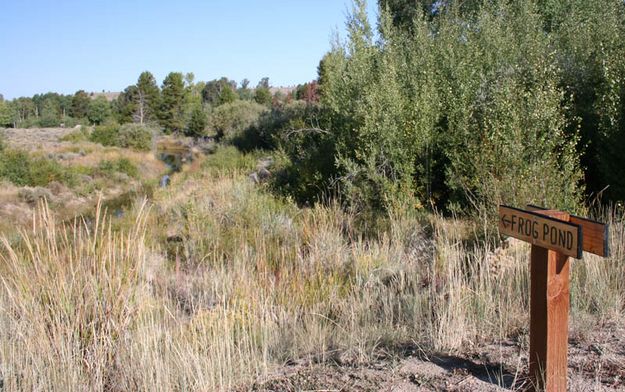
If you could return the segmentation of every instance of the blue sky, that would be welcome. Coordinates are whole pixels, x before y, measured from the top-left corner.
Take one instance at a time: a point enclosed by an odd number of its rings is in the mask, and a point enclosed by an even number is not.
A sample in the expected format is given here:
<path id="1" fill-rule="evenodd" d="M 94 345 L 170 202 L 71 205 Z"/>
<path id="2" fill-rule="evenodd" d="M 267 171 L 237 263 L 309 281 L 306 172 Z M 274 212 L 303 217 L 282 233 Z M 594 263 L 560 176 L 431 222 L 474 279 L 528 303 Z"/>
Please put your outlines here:
<path id="1" fill-rule="evenodd" d="M 70 95 L 80 89 L 91 91 L 118 91 L 135 82 L 142 70 L 150 70 L 160 82 L 169 71 L 194 72 L 197 80 L 209 80 L 224 76 L 239 81 L 246 77 L 254 84 L 266 75 L 273 85 L 291 85 L 311 80 L 316 77 L 316 68 L 321 57 L 329 49 L 333 30 L 344 36 L 345 17 L 351 6 L 351 0 L 208 0 L 204 1 L 118 0 L 0 0 L 0 93 L 8 99 L 53 91 Z M 371 12 L 375 9 L 375 1 L 369 0 Z"/>

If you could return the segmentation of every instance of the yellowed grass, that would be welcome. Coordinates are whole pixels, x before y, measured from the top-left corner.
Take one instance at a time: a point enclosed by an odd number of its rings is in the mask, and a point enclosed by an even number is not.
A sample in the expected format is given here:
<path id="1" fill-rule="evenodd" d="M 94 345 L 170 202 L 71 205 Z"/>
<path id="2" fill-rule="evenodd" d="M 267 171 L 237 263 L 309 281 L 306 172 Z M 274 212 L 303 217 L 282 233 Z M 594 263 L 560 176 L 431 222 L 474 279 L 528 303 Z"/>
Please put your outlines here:
<path id="1" fill-rule="evenodd" d="M 355 364 L 366 361 L 381 351 L 392 354 L 404 344 L 416 344 L 426 352 L 460 352 L 482 342 L 512 337 L 524 344 L 528 319 L 528 248 L 515 243 L 503 252 L 493 253 L 496 239 L 480 242 L 470 241 L 474 227 L 469 222 L 417 215 L 409 211 L 396 211 L 385 228 L 372 237 L 364 237 L 355 226 L 355 218 L 334 205 L 300 209 L 289 201 L 276 198 L 249 182 L 244 162 L 238 169 L 220 169 L 208 161 L 203 171 L 176 176 L 171 187 L 157 192 L 149 213 L 141 203 L 127 216 L 128 224 L 117 232 L 105 222 L 58 227 L 44 207 L 38 216 L 34 230 L 22 233 L 22 241 L 0 249 L 0 367 L 6 390 L 226 390 L 245 383 L 292 359 L 307 357 L 322 361 L 340 356 Z M 607 260 L 591 260 L 575 263 L 573 277 L 573 318 L 581 314 L 600 319 L 623 320 L 625 237 L 622 216 L 613 219 L 613 256 Z"/>
<path id="2" fill-rule="evenodd" d="M 9 182 L 5 181 L 0 181 L 0 205 L 5 203 L 14 202 L 17 200 L 18 188 Z"/>
<path id="3" fill-rule="evenodd" d="M 165 164 L 156 157 L 153 152 L 149 151 L 145 152 L 137 151 L 115 147 L 105 147 L 95 143 L 84 142 L 68 146 L 64 146 L 55 150 L 56 153 L 84 151 L 84 155 L 73 158 L 65 163 L 72 166 L 97 167 L 103 160 L 115 160 L 123 158 L 127 159 L 139 168 L 143 178 L 147 180 L 158 178 L 166 169 Z"/>
<path id="4" fill-rule="evenodd" d="M 108 201 L 124 195 L 129 192 L 141 192 L 142 184 L 147 183 L 156 184 L 158 180 L 167 170 L 166 165 L 155 156 L 153 152 L 141 152 L 114 147 L 105 147 L 88 141 L 75 144 L 62 143 L 40 151 L 30 151 L 31 156 L 46 157 L 51 156 L 51 159 L 59 159 L 60 163 L 74 171 L 78 176 L 74 184 L 70 187 L 63 185 L 55 184 L 55 188 L 48 186 L 53 196 L 49 201 L 53 207 L 53 212 L 56 217 L 63 220 L 70 219 L 81 213 L 89 214 L 97 202 L 98 198 L 103 197 Z M 34 204 L 19 197 L 20 188 L 6 182 L 0 184 L 0 233 L 10 233 L 30 223 L 34 208 Z M 95 175 L 95 178 L 80 175 L 90 174 L 105 161 L 115 162 L 121 159 L 126 159 L 139 170 L 140 179 L 131 178 L 125 175 Z"/>

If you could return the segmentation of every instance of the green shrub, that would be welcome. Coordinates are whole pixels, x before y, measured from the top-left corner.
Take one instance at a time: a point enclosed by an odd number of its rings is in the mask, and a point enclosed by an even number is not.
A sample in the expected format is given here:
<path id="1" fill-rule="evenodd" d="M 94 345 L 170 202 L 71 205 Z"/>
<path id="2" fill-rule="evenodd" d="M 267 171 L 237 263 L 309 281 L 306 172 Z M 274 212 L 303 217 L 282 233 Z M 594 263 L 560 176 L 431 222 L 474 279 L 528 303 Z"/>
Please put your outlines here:
<path id="1" fill-rule="evenodd" d="M 18 186 L 45 186 L 51 182 L 56 181 L 72 185 L 75 181 L 75 176 L 73 172 L 52 159 L 42 157 L 36 158 L 31 157 L 28 153 L 18 150 L 5 150 L 0 156 L 0 177 L 9 181 Z"/>
<path id="2" fill-rule="evenodd" d="M 308 105 L 303 102 L 296 101 L 285 106 L 276 107 L 271 110 L 267 110 L 261 113 L 257 121 L 240 132 L 230 141 L 239 148 L 246 151 L 251 151 L 257 149 L 274 149 L 279 147 L 284 135 L 292 130 L 295 130 L 306 127 L 318 127 L 319 124 L 312 125 L 312 119 L 319 113 L 318 107 Z"/>
<path id="3" fill-rule="evenodd" d="M 153 138 L 156 131 L 147 125 L 133 124 L 131 123 L 120 126 L 114 122 L 110 124 L 96 126 L 89 136 L 90 141 L 101 144 L 105 146 L 112 146 L 132 149 L 142 151 L 147 151 L 151 149 L 153 144 Z"/>
<path id="4" fill-rule="evenodd" d="M 257 87 L 254 93 L 254 98 L 255 102 L 264 106 L 271 106 L 272 102 L 272 97 L 270 89 L 267 87 Z"/>
<path id="5" fill-rule="evenodd" d="M 260 155 L 251 153 L 245 154 L 240 152 L 233 146 L 221 146 L 212 154 L 206 157 L 202 164 L 202 169 L 217 169 L 210 172 L 219 173 L 225 173 L 248 172 L 254 170 Z"/>
<path id="6" fill-rule="evenodd" d="M 75 179 L 71 170 L 63 166 L 53 159 L 43 158 L 36 158 L 31 161 L 30 168 L 31 186 L 46 186 L 51 182 L 56 181 L 72 185 Z"/>
<path id="7" fill-rule="evenodd" d="M 95 127 L 91 133 L 89 138 L 92 142 L 101 144 L 105 146 L 119 146 L 119 134 L 120 126 L 114 122 L 110 124 L 100 125 Z"/>
<path id="8" fill-rule="evenodd" d="M 89 102 L 87 117 L 90 122 L 96 125 L 100 125 L 103 124 L 109 120 L 112 114 L 111 111 L 111 105 L 104 96 L 99 96 Z"/>
<path id="9" fill-rule="evenodd" d="M 253 102 L 239 100 L 234 102 L 222 105 L 214 109 L 209 118 L 209 125 L 215 132 L 218 139 L 222 139 L 226 141 L 231 141 L 242 134 L 245 130 L 256 125 L 261 115 L 267 111 L 266 107 Z"/>
<path id="10" fill-rule="evenodd" d="M 61 122 L 59 118 L 55 116 L 50 114 L 46 114 L 39 118 L 38 122 L 38 126 L 41 127 L 59 127 Z"/>
<path id="11" fill-rule="evenodd" d="M 90 135 L 87 129 L 83 127 L 80 127 L 82 128 L 73 131 L 63 136 L 60 140 L 69 142 L 76 143 L 87 141 L 90 139 Z"/>
<path id="12" fill-rule="evenodd" d="M 33 116 L 34 117 L 29 117 L 17 123 L 18 127 L 21 128 L 33 128 L 38 127 L 40 126 L 39 121 L 39 119 Z"/>
<path id="13" fill-rule="evenodd" d="M 124 124 L 119 129 L 117 139 L 117 144 L 119 147 L 128 148 L 141 151 L 147 151 L 151 149 L 153 144 L 153 139 L 155 131 L 151 128 L 147 126 L 138 124 Z"/>
<path id="14" fill-rule="evenodd" d="M 7 150 L 9 151 L 4 151 L 0 157 L 0 176 L 18 186 L 30 185 L 30 158 L 26 152 L 15 150 Z"/>
<path id="15" fill-rule="evenodd" d="M 323 60 L 320 66 L 321 101 L 329 113 L 329 124 L 336 143 L 336 176 L 339 180 L 344 199 L 357 207 L 384 209 L 413 200 L 422 204 L 494 215 L 498 203 L 521 205 L 532 202 L 556 208 L 576 209 L 581 191 L 579 160 L 574 148 L 578 135 L 566 133 L 565 104 L 559 81 L 556 57 L 533 4 L 522 2 L 486 2 L 467 23 L 458 23 L 458 17 L 469 17 L 455 12 L 443 13 L 433 21 L 429 16 L 419 17 L 407 31 L 394 28 L 390 17 L 383 11 L 379 25 L 381 40 L 376 40 L 362 1 L 357 1 L 355 11 L 348 21 L 349 38 L 345 44 L 334 48 Z"/>
<path id="16" fill-rule="evenodd" d="M 129 160 L 126 158 L 120 158 L 115 160 L 105 160 L 101 162 L 98 166 L 97 170 L 101 175 L 108 176 L 118 173 L 122 173 L 134 178 L 138 178 L 139 174 L 138 168 Z"/>
<path id="17" fill-rule="evenodd" d="M 330 187 L 330 183 L 336 171 L 335 165 L 336 155 L 336 141 L 333 134 L 327 130 L 326 112 L 320 105 L 312 105 L 301 102 L 295 102 L 282 107 L 275 108 L 270 112 L 263 114 L 258 126 L 249 128 L 235 143 L 238 147 L 244 150 L 252 148 L 276 148 L 282 152 L 285 159 L 280 159 L 282 164 L 275 167 L 276 173 L 273 184 L 276 190 L 291 196 L 299 203 L 316 203 Z"/>

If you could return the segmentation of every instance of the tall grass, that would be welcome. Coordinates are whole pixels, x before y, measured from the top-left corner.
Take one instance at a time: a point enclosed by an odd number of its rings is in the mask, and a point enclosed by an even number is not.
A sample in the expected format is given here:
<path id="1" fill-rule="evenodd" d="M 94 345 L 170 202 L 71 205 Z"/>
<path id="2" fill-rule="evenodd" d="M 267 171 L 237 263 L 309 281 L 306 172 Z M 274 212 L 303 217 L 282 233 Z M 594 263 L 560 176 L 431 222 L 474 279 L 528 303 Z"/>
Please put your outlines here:
<path id="1" fill-rule="evenodd" d="M 625 215 L 621 209 L 605 209 L 599 212 L 597 219 L 609 224 L 609 248 L 611 253 L 609 258 L 602 258 L 585 252 L 583 260 L 574 262 L 571 292 L 573 311 L 593 315 L 599 322 L 616 321 L 622 321 L 625 309 Z"/>
<path id="2" fill-rule="evenodd" d="M 333 204 L 301 210 L 288 200 L 274 198 L 246 178 L 255 160 L 238 159 L 236 165 L 221 166 L 231 152 L 220 152 L 197 173 L 185 173 L 173 179 L 172 186 L 156 194 L 150 211 L 140 202 L 128 216 L 128 225 L 116 230 L 98 212 L 95 222 L 58 226 L 44 206 L 35 218 L 33 226 L 16 245 L 5 242 L 0 254 L 0 377 L 6 390 L 226 390 L 241 386 L 292 359 L 359 364 L 381 354 L 396 355 L 407 346 L 419 346 L 424 352 L 459 352 L 491 340 L 514 338 L 525 345 L 528 321 L 528 247 L 517 241 L 497 250 L 498 239 L 473 240 L 473 224 L 461 220 L 396 212 L 375 236 L 364 236 L 355 225 L 356 218 Z M 612 257 L 606 260 L 587 259 L 573 264 L 573 320 L 581 314 L 603 320 L 623 320 L 625 236 L 623 217 L 612 218 Z"/>
<path id="3" fill-rule="evenodd" d="M 43 204 L 34 218 L 32 232 L 21 232 L 21 242 L 12 246 L 6 239 L 2 239 L 3 250 L 0 254 L 0 278 L 2 282 L 0 347 L 1 375 L 6 390 L 82 390 L 103 389 L 115 382 L 120 349 L 133 326 L 145 293 L 139 278 L 145 256 L 144 238 L 145 232 L 145 212 L 138 213 L 133 229 L 127 233 L 114 232 L 99 210 L 93 223 L 76 220 L 72 225 L 58 226 L 47 206 Z"/>

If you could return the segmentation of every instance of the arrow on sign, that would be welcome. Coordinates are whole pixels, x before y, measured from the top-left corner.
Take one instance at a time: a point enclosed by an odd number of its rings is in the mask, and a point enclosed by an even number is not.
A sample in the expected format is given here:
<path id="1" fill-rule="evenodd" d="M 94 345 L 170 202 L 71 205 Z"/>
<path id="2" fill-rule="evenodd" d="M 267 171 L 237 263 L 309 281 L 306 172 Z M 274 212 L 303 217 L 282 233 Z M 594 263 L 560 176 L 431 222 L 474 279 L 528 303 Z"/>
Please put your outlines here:
<path id="1" fill-rule="evenodd" d="M 553 218 L 536 212 L 522 210 L 505 206 L 499 206 L 499 215 L 500 219 L 499 226 L 500 233 L 504 235 L 510 236 L 543 248 L 557 251 L 565 255 L 577 258 L 581 258 L 582 252 L 581 242 L 583 238 L 580 225 L 574 224 L 568 222 L 569 214 L 566 214 L 566 220 Z"/>

